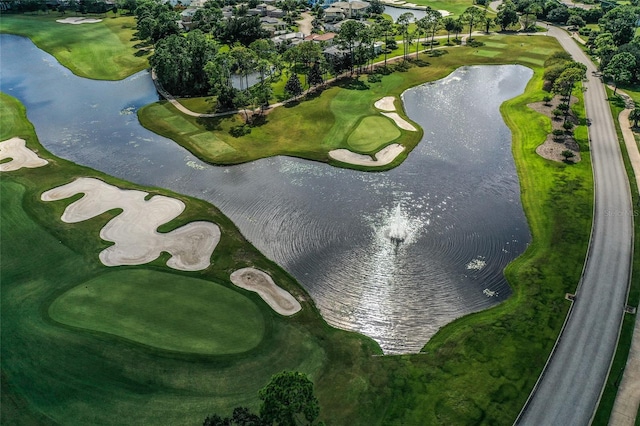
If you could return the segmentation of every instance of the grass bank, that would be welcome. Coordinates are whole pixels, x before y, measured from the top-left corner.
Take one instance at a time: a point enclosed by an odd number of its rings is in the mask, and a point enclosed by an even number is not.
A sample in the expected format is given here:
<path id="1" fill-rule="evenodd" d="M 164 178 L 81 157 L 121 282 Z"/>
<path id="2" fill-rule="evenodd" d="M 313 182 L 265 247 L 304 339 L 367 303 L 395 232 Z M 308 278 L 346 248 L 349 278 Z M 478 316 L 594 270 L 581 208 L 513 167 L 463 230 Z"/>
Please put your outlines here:
<path id="1" fill-rule="evenodd" d="M 308 297 L 294 280 L 250 245 L 227 218 L 207 203 L 155 188 L 141 188 L 49 155 L 39 143 L 20 103 L 6 95 L 0 96 L 0 141 L 17 135 L 27 140 L 28 146 L 50 162 L 47 166 L 0 174 L 1 292 L 2 419 L 9 424 L 121 424 L 125 423 L 198 424 L 213 411 L 228 414 L 235 405 L 258 407 L 257 391 L 276 373 L 286 369 L 306 372 L 315 381 L 323 410 L 340 423 L 381 419 L 385 404 L 368 383 L 368 377 L 386 377 L 382 367 L 368 364 L 372 355 L 380 353 L 376 344 L 365 337 L 333 329 L 324 322 Z M 59 219 L 64 208 L 73 200 L 45 203 L 39 200 L 42 192 L 82 176 L 94 176 L 123 188 L 140 189 L 181 199 L 188 207 L 172 224 L 177 227 L 194 220 L 211 220 L 221 226 L 222 238 L 212 257 L 212 267 L 200 272 L 183 273 L 164 266 L 165 257 L 143 266 L 109 268 L 100 264 L 97 255 L 107 244 L 98 238 L 98 230 L 114 215 L 114 211 L 85 222 L 67 225 Z M 237 288 L 228 281 L 230 272 L 242 266 L 254 266 L 270 273 L 276 282 L 303 300 L 303 311 L 289 319 L 277 315 L 255 294 Z M 217 333 L 218 348 L 202 348 L 211 342 L 211 333 Z M 252 334 L 237 336 L 238 328 L 253 328 Z M 222 321 L 214 317 L 226 313 L 236 316 Z M 125 324 L 116 324 L 107 318 L 110 314 L 117 317 Z M 228 354 L 233 347 L 243 349 L 242 353 Z M 215 330 L 205 329 L 192 326 L 204 323 Z M 370 412 L 359 411 L 369 405 Z M 92 312 L 79 312 L 90 307 Z"/>
<path id="2" fill-rule="evenodd" d="M 476 47 L 457 47 L 436 51 L 434 55 L 422 53 L 417 61 L 403 72 L 397 72 L 383 76 L 379 82 L 369 82 L 365 76 L 342 80 L 320 93 L 315 93 L 301 102 L 274 109 L 254 126 L 246 128 L 243 115 L 213 118 L 197 118 L 182 114 L 166 101 L 151 104 L 139 110 L 138 115 L 143 127 L 174 140 L 204 161 L 214 164 L 235 164 L 277 155 L 286 155 L 337 164 L 328 158 L 328 151 L 340 148 L 350 149 L 363 154 L 372 154 L 391 142 L 402 143 L 407 149 L 393 163 L 377 170 L 390 169 L 400 164 L 421 139 L 423 133 L 400 130 L 400 136 L 392 140 L 390 132 L 385 132 L 380 139 L 364 141 L 359 123 L 381 115 L 373 106 L 376 101 L 385 96 L 399 97 L 408 88 L 444 77 L 460 66 L 470 65 L 519 63 L 533 68 L 541 67 L 546 57 L 559 47 L 554 39 L 545 37 L 490 36 L 482 38 L 483 45 Z M 191 100 L 187 103 L 201 107 L 208 101 Z M 406 114 L 399 109 L 400 114 L 406 118 Z"/>
<path id="3" fill-rule="evenodd" d="M 511 424 L 523 405 L 546 361 L 569 307 L 564 295 L 575 290 L 581 274 L 591 228 L 593 184 L 589 152 L 584 131 L 577 131 L 583 162 L 573 165 L 552 162 L 539 157 L 534 149 L 543 142 L 551 127 L 549 119 L 526 106 L 543 98 L 541 70 L 537 69 L 524 94 L 503 104 L 502 113 L 513 134 L 513 152 L 520 180 L 522 200 L 533 238 L 528 250 L 504 271 L 514 291 L 511 298 L 496 308 L 464 317 L 445 327 L 425 346 L 422 357 L 405 358 L 405 371 L 411 378 L 407 384 L 409 397 L 392 402 L 389 412 L 396 412 L 408 424 L 473 424 Z M 582 121 L 584 117 L 581 93 L 575 92 L 581 99 L 574 109 Z"/>
<path id="4" fill-rule="evenodd" d="M 52 55 L 63 65 L 80 77 L 102 80 L 119 80 L 148 67 L 147 54 L 149 53 L 134 36 L 135 28 L 135 20 L 133 16 L 114 17 L 110 11 L 100 23 L 75 25 L 59 23 L 55 20 L 67 17 L 54 11 L 44 15 L 2 14 L 0 21 L 0 33 L 10 33 L 30 38 L 38 47 Z"/>
<path id="5" fill-rule="evenodd" d="M 385 89 L 397 90 L 443 76 L 464 63 L 522 63 L 536 70 L 523 95 L 504 104 L 503 115 L 513 134 L 513 151 L 521 181 L 523 202 L 534 238 L 530 248 L 506 270 L 515 295 L 497 308 L 461 319 L 443 328 L 420 354 L 381 358 L 376 345 L 368 339 L 328 327 L 308 301 L 301 313 L 288 320 L 276 315 L 256 296 L 236 290 L 259 307 L 265 323 L 264 337 L 255 349 L 235 355 L 205 355 L 167 351 L 101 331 L 60 326 L 49 317 L 49 306 L 64 293 L 114 270 L 98 264 L 96 254 L 106 246 L 94 232 L 109 218 L 107 214 L 84 224 L 64 225 L 59 218 L 65 203 L 40 203 L 39 193 L 80 176 L 97 176 L 125 188 L 136 187 L 51 156 L 40 146 L 18 102 L 3 95 L 0 140 L 19 135 L 53 164 L 44 168 L 2 174 L 0 181 L 3 207 L 9 203 L 16 208 L 2 210 L 0 255 L 4 266 L 0 272 L 3 329 L 2 340 L 2 418 L 17 418 L 16 423 L 120 423 L 124 422 L 194 424 L 212 412 L 228 413 L 236 405 L 258 406 L 256 394 L 272 373 L 291 368 L 311 374 L 322 406 L 321 417 L 329 424 L 512 424 L 542 368 L 568 308 L 563 293 L 574 290 L 582 268 L 591 222 L 592 182 L 586 141 L 582 138 L 583 162 L 576 165 L 556 164 L 538 157 L 534 150 L 550 128 L 549 120 L 525 106 L 543 98 L 540 66 L 546 56 L 559 48 L 554 39 L 543 37 L 493 37 L 480 48 L 457 48 L 437 58 L 426 57 L 423 66 L 383 78 Z M 265 270 L 292 293 L 306 296 L 293 280 L 244 241 L 233 225 L 210 204 L 155 188 L 151 191 L 180 198 L 189 206 L 177 225 L 193 220 L 213 220 L 223 228 L 223 239 L 213 255 L 213 268 L 197 273 L 170 272 L 160 261 L 141 267 L 121 267 L 120 272 L 147 270 L 210 281 L 233 290 L 227 275 L 240 266 L 253 265 Z M 352 87 L 343 87 L 345 99 L 355 96 L 362 110 L 373 107 Z M 338 88 L 332 88 L 308 102 L 340 101 Z M 382 84 L 368 100 L 385 96 Z M 298 124 L 282 121 L 280 130 Z M 351 116 L 344 116 L 344 124 L 359 120 Z M 336 93 L 322 100 L 333 89 Z"/>

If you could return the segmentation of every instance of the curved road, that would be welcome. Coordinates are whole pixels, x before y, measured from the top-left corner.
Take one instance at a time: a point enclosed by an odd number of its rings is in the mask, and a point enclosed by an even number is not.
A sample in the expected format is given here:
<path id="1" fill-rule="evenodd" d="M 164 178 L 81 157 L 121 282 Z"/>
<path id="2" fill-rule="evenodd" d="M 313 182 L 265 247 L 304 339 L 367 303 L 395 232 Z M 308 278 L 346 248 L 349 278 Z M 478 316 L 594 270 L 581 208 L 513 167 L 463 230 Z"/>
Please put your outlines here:
<path id="1" fill-rule="evenodd" d="M 516 422 L 519 425 L 570 425 L 583 426 L 589 424 L 596 409 L 615 351 L 627 296 L 632 261 L 633 219 L 631 195 L 613 119 L 606 98 L 604 86 L 598 77 L 593 77 L 596 68 L 565 31 L 553 27 L 548 30 L 576 60 L 587 65 L 587 77 L 585 97 L 586 112 L 592 123 L 589 129 L 595 186 L 594 218 L 589 252 L 575 301 L 569 313 L 563 330 L 540 378 Z"/>

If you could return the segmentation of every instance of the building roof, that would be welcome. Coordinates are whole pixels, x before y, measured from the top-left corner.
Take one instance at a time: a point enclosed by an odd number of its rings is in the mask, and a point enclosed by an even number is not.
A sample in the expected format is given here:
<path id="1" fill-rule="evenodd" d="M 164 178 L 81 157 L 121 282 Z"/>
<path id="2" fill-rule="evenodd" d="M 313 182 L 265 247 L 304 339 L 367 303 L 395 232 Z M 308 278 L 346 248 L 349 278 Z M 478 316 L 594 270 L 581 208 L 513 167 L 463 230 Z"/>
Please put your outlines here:
<path id="1" fill-rule="evenodd" d="M 306 37 L 305 36 L 305 40 L 316 41 L 327 41 L 332 40 L 336 37 L 336 33 L 330 32 L 326 32 L 328 33 L 320 34 L 312 34 Z"/>
<path id="2" fill-rule="evenodd" d="M 355 0 L 351 2 L 339 1 L 341 2 L 336 2 L 331 4 L 331 7 L 334 7 L 343 9 L 347 9 L 358 10 L 365 9 L 369 7 L 370 3 L 363 1 L 362 1 Z"/>

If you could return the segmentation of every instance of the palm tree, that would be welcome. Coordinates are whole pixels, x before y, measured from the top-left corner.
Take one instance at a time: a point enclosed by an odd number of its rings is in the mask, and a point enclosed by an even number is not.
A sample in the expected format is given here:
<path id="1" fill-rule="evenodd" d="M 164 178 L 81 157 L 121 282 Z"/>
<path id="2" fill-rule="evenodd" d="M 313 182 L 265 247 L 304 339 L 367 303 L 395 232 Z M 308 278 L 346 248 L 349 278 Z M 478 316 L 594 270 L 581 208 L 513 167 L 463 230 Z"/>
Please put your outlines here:
<path id="1" fill-rule="evenodd" d="M 396 23 L 400 31 L 403 36 L 403 44 L 404 50 L 403 59 L 406 60 L 407 58 L 407 53 L 409 36 L 409 32 L 408 30 L 410 21 L 413 20 L 414 16 L 411 12 L 407 12 L 400 15 L 397 20 Z"/>
<path id="2" fill-rule="evenodd" d="M 450 17 L 445 17 L 443 20 L 443 24 L 444 28 L 447 32 L 447 44 L 450 44 L 450 32 L 455 31 L 456 25 L 456 21 L 454 18 Z"/>
<path id="3" fill-rule="evenodd" d="M 387 47 L 388 39 L 388 34 L 392 32 L 393 28 L 393 24 L 390 20 L 382 19 L 375 24 L 375 31 L 380 35 L 384 35 L 385 46 L 384 49 L 384 65 L 386 69 L 387 63 L 387 57 L 388 51 Z"/>
<path id="4" fill-rule="evenodd" d="M 474 6 L 473 6 L 466 9 L 463 13 L 461 17 L 468 23 L 469 27 L 469 41 L 471 38 L 472 32 L 474 26 L 483 22 L 486 16 L 486 11 L 480 9 Z"/>

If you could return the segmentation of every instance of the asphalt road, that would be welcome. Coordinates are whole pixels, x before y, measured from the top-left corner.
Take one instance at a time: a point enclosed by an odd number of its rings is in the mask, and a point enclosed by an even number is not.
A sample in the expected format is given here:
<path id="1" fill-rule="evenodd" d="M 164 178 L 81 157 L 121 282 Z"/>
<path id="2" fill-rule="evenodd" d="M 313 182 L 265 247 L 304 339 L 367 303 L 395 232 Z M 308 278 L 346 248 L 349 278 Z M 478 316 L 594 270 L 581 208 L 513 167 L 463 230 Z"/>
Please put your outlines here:
<path id="1" fill-rule="evenodd" d="M 522 425 L 588 425 L 596 409 L 616 347 L 627 295 L 632 257 L 633 225 L 633 212 L 629 186 L 611 112 L 607 103 L 604 86 L 598 77 L 594 76 L 595 67 L 565 31 L 551 27 L 548 34 L 555 36 L 574 59 L 588 66 L 585 99 L 587 115 L 592 121 L 589 130 L 595 185 L 595 200 L 594 217 L 590 248 L 582 279 L 577 290 L 576 297 L 559 340 L 536 386 L 515 424 Z"/>

